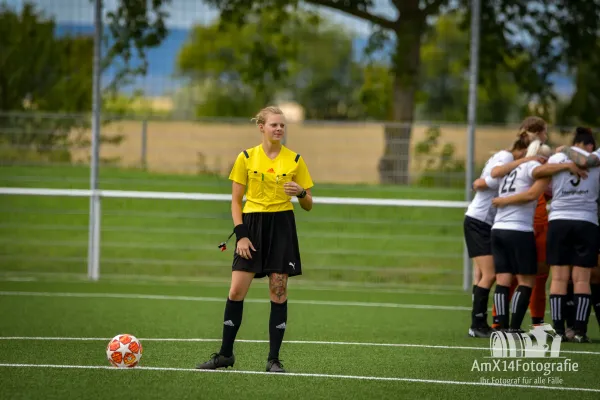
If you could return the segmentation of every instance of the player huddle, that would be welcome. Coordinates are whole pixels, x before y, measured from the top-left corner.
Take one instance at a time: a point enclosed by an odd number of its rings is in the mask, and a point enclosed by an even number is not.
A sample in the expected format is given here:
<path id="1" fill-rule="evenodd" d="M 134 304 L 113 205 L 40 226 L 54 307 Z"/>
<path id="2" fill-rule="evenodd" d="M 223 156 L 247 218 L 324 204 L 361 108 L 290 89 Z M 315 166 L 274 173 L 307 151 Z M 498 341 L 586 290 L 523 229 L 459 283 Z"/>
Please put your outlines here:
<path id="1" fill-rule="evenodd" d="M 516 139 L 510 149 L 497 152 L 487 162 L 480 177 L 473 184 L 475 196 L 466 213 L 464 223 L 464 234 L 469 256 L 474 261 L 473 303 L 470 336 L 488 338 L 495 329 L 519 333 L 529 307 L 533 325 L 543 323 L 546 310 L 546 283 L 550 272 L 551 279 L 549 297 L 550 313 L 555 331 L 566 341 L 582 343 L 591 341 L 586 333 L 592 306 L 600 324 L 600 271 L 598 266 L 600 247 L 598 200 L 600 188 L 600 154 L 591 130 L 579 127 L 574 132 L 572 145 L 552 151 L 546 144 L 547 136 L 545 120 L 537 117 L 529 117 L 523 121 Z M 493 325 L 488 325 L 487 310 L 491 289 L 497 283 L 493 295 Z"/>

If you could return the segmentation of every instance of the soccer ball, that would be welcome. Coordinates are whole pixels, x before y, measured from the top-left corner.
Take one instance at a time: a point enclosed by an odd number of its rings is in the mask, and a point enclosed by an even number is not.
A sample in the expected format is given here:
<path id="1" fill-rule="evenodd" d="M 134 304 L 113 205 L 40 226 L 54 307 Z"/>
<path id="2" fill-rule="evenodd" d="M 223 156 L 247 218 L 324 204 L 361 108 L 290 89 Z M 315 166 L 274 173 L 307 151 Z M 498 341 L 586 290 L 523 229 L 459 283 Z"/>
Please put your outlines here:
<path id="1" fill-rule="evenodd" d="M 129 334 L 119 334 L 110 341 L 107 347 L 106 352 L 108 361 L 115 367 L 120 368 L 133 368 L 137 366 L 142 356 L 142 351 L 143 351 L 141 342 L 134 336 Z"/>

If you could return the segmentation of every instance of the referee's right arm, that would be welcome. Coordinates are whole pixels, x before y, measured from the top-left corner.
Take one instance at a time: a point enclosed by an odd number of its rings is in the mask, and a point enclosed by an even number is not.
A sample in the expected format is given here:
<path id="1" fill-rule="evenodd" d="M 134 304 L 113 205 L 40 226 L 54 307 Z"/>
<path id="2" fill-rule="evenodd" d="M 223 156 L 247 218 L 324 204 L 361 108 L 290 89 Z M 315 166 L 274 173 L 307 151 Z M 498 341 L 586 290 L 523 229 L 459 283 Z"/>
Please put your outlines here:
<path id="1" fill-rule="evenodd" d="M 232 184 L 232 195 L 231 210 L 234 227 L 243 223 L 242 210 L 242 204 L 243 198 L 245 191 L 246 186 L 234 181 Z"/>

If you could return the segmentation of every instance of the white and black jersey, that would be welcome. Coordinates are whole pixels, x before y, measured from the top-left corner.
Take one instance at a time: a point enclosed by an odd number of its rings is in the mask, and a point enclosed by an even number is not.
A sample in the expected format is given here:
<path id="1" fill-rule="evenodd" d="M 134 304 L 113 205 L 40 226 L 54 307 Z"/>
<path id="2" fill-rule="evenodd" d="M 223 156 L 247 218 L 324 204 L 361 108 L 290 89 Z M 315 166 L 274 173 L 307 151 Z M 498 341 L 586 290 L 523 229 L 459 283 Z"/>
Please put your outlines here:
<path id="1" fill-rule="evenodd" d="M 549 221 L 562 219 L 563 220 L 571 220 L 586 221 L 598 225 L 598 193 L 600 189 L 600 168 L 592 168 L 588 170 L 588 176 L 585 180 L 574 175 L 568 171 L 563 171 L 553 176 L 552 181 L 552 199 L 549 216 Z M 557 153 L 548 160 L 548 164 L 573 163 L 564 153 Z M 572 147 L 572 149 L 587 156 L 590 154 L 585 151 L 576 147 Z"/>
<path id="2" fill-rule="evenodd" d="M 491 239 L 492 251 L 496 273 L 506 273 L 528 275 L 533 275 L 537 273 L 537 253 L 533 225 L 534 214 L 537 204 L 537 198 L 527 203 L 521 204 L 512 204 L 498 209 L 492 229 Z M 501 179 L 499 190 L 499 197 L 506 197 L 520 194 L 528 191 L 534 185 L 533 171 L 542 164 L 536 161 L 530 161 L 522 164 Z"/>
<path id="3" fill-rule="evenodd" d="M 498 191 L 499 179 L 491 178 L 491 172 L 494 168 L 508 163 L 515 160 L 511 152 L 503 150 L 496 153 L 488 160 L 479 179 L 484 179 L 489 189 L 476 192 L 472 202 L 470 203 L 465 215 L 472 218 L 486 223 L 491 226 L 494 223 L 495 209 L 492 205 L 492 201 L 497 195 Z"/>
<path id="4" fill-rule="evenodd" d="M 598 193 L 600 189 L 600 168 L 592 168 L 588 171 L 588 177 L 584 179 L 565 171 L 555 174 L 552 179 L 552 200 L 550 208 L 547 241 L 547 261 L 549 265 L 566 265 L 592 268 L 597 264 L 599 236 L 598 223 Z M 550 158 L 548 162 L 552 164 L 567 163 L 573 163 L 564 153 L 557 153 Z M 588 156 L 590 153 L 573 146 L 572 149 Z M 594 153 L 600 156 L 598 151 Z"/>
<path id="5" fill-rule="evenodd" d="M 502 229 L 524 231 L 526 232 L 533 231 L 533 220 L 538 199 L 535 199 L 528 203 L 522 204 L 512 204 L 497 210 L 494 222 L 492 229 Z M 534 170 L 542 164 L 536 161 L 530 161 L 522 164 L 501 179 L 498 196 L 502 198 L 526 192 L 529 190 L 535 181 L 532 175 Z"/>
<path id="6" fill-rule="evenodd" d="M 464 225 L 464 235 L 469 257 L 473 258 L 481 256 L 488 256 L 492 254 L 491 247 L 491 227 L 493 223 L 496 209 L 492 205 L 492 201 L 498 192 L 499 179 L 491 178 L 491 172 L 493 168 L 503 165 L 514 160 L 512 153 L 504 150 L 496 153 L 488 160 L 479 178 L 484 179 L 488 187 L 485 191 L 477 191 L 465 214 Z"/>

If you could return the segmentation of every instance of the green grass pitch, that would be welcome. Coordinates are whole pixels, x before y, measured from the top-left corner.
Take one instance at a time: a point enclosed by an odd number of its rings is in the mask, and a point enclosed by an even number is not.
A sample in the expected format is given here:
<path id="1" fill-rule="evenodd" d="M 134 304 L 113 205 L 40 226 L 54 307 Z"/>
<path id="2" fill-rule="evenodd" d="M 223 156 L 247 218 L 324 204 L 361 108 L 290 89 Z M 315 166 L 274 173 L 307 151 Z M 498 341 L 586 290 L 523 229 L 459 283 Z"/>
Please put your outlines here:
<path id="1" fill-rule="evenodd" d="M 290 284 L 288 327 L 280 356 L 289 374 L 281 377 L 263 374 L 268 350 L 268 289 L 263 280 L 254 282 L 245 305 L 243 321 L 235 348 L 237 364 L 226 373 L 193 371 L 193 367 L 219 349 L 224 301 L 228 290 L 227 283 L 158 283 L 140 280 L 108 279 L 94 283 L 52 278 L 27 281 L 22 275 L 18 281 L 6 279 L 0 282 L 0 383 L 4 398 L 17 399 L 40 398 L 48 399 L 79 398 L 110 399 L 125 396 L 132 398 L 234 398 L 247 399 L 281 397 L 297 399 L 366 398 L 446 398 L 459 399 L 507 397 L 511 398 L 578 399 L 597 399 L 600 389 L 597 377 L 600 344 L 563 344 L 560 361 L 578 365 L 577 371 L 544 373 L 511 369 L 510 364 L 500 371 L 477 371 L 473 363 L 490 362 L 489 340 L 467 338 L 470 297 L 459 291 L 431 292 L 421 290 L 339 289 Z M 132 370 L 117 370 L 109 366 L 104 352 L 109 339 L 120 333 L 130 333 L 139 337 L 145 349 L 139 368 Z M 597 341 L 600 337 L 597 325 L 592 315 L 591 337 Z"/>
<path id="2" fill-rule="evenodd" d="M 317 204 L 309 214 L 297 207 L 296 214 L 305 280 L 385 284 L 419 284 L 460 287 L 462 280 L 462 228 L 463 210 L 451 208 L 332 205 Z M 229 202 L 105 198 L 102 202 L 101 261 L 102 274 L 121 274 L 193 277 L 228 277 L 233 250 L 221 253 L 216 246 L 231 233 L 232 226 Z M 16 196 L 0 196 L 0 260 L 12 271 L 80 273 L 85 270 L 87 253 L 89 200 L 85 198 L 64 197 Z M 231 193 L 231 184 L 227 179 L 203 176 L 172 176 L 101 168 L 100 187 L 104 189 L 217 193 Z M 89 169 L 82 167 L 46 167 L 0 167 L 0 187 L 89 188 Z M 462 192 L 454 190 L 398 187 L 320 185 L 316 184 L 314 196 L 416 199 L 461 200 Z"/>

